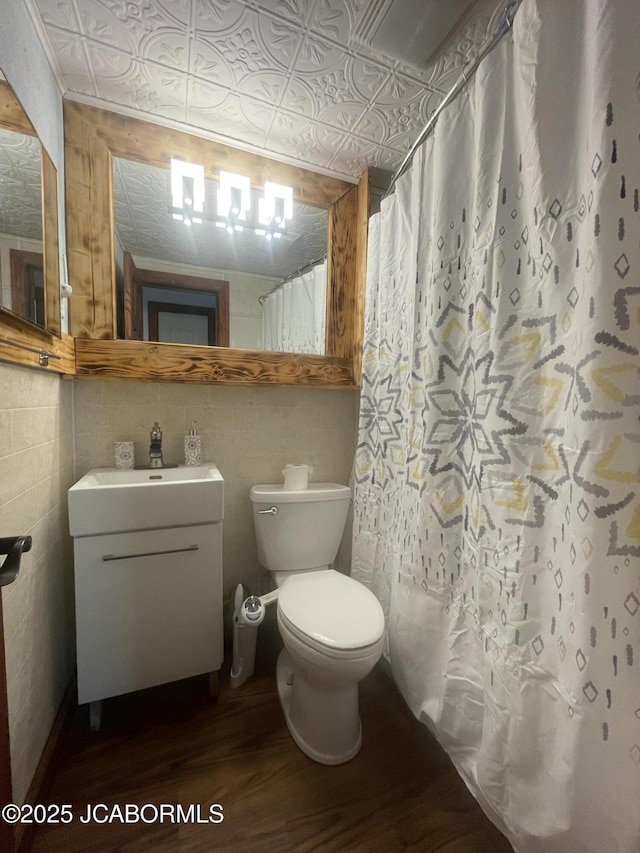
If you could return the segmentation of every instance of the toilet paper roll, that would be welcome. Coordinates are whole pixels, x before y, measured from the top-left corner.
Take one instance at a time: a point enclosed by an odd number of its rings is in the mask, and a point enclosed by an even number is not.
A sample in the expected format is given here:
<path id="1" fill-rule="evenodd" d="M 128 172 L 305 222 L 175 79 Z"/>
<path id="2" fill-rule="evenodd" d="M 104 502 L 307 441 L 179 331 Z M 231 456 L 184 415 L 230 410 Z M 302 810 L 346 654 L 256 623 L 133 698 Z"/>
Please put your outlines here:
<path id="1" fill-rule="evenodd" d="M 307 489 L 309 478 L 313 472 L 313 468 L 305 464 L 288 464 L 282 471 L 284 478 L 284 491 L 299 491 Z"/>

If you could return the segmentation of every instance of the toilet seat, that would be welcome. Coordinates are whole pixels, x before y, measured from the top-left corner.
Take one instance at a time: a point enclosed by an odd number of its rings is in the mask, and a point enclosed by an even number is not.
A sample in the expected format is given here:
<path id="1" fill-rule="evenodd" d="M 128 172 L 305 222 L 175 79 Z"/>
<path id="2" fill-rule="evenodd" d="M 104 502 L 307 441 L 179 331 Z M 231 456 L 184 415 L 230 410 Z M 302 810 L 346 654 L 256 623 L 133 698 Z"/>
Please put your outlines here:
<path id="1" fill-rule="evenodd" d="M 288 630 L 302 642 L 317 650 L 336 657 L 347 657 L 360 654 L 363 650 L 378 643 L 384 632 L 384 616 L 380 604 L 371 591 L 353 579 L 334 570 L 324 570 L 288 577 L 279 590 L 278 603 L 278 615 Z"/>

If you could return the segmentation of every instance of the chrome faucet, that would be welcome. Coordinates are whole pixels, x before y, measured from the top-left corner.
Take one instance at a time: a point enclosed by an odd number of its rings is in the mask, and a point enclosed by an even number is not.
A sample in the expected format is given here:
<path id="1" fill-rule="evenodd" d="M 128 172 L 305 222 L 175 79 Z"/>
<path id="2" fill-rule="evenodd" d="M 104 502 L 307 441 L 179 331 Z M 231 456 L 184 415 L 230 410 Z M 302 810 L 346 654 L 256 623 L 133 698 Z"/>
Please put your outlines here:
<path id="1" fill-rule="evenodd" d="M 164 464 L 162 454 L 162 432 L 158 422 L 155 422 L 153 427 L 150 432 L 149 463 L 149 468 L 159 468 L 164 467 Z"/>

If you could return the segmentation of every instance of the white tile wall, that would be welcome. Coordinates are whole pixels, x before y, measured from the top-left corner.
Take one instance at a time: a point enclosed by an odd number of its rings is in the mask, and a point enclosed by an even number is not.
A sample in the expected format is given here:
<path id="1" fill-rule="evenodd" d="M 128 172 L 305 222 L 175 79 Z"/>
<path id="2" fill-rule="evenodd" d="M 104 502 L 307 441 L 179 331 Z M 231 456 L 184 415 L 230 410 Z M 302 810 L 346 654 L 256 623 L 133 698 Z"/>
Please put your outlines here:
<path id="1" fill-rule="evenodd" d="M 33 549 L 23 556 L 20 575 L 14 583 L 2 590 L 3 603 L 13 790 L 14 801 L 22 802 L 30 784 L 75 663 L 72 554 L 67 522 L 66 491 L 73 481 L 72 384 L 49 374 L 0 364 L 0 535 L 30 534 L 33 538 Z"/>
<path id="2" fill-rule="evenodd" d="M 307 463 L 314 466 L 316 480 L 349 483 L 354 453 L 357 421 L 358 391 L 279 387 L 251 388 L 81 380 L 75 382 L 76 461 L 78 478 L 91 468 L 114 465 L 113 443 L 118 440 L 135 440 L 136 462 L 142 463 L 148 459 L 149 431 L 156 419 L 163 429 L 163 449 L 165 462 L 183 462 L 183 436 L 193 418 L 203 438 L 203 459 L 218 464 L 225 480 L 224 575 L 225 595 L 241 581 L 253 591 L 259 591 L 262 572 L 257 560 L 249 496 L 250 487 L 256 483 L 282 482 L 281 470 L 286 463 Z M 339 558 L 339 568 L 348 569 L 351 533 L 347 530 Z"/>

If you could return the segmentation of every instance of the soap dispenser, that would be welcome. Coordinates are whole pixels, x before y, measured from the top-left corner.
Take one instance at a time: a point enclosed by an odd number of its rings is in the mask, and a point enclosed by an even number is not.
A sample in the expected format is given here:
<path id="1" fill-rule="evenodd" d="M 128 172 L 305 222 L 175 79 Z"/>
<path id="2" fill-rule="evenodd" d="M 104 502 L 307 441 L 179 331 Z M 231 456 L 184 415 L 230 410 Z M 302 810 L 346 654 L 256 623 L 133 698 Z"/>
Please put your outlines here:
<path id="1" fill-rule="evenodd" d="M 202 437 L 196 433 L 196 421 L 192 420 L 189 434 L 184 437 L 184 447 L 185 465 L 190 466 L 198 465 L 202 463 Z"/>

